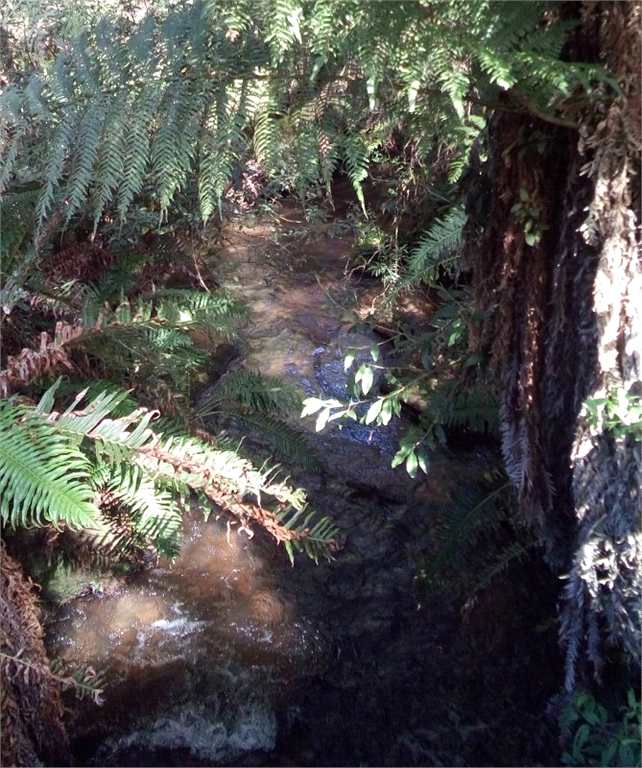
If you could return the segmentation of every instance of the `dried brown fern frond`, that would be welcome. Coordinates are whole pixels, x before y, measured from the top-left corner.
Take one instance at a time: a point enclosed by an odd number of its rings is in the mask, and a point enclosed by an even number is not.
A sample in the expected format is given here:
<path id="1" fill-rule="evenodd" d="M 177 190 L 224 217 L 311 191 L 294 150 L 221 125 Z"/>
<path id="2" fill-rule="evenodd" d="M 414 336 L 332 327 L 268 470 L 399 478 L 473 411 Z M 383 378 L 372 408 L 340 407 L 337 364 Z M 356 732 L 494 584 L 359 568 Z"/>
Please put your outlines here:
<path id="1" fill-rule="evenodd" d="M 82 279 L 83 282 L 98 281 L 102 275 L 114 262 L 113 254 L 96 243 L 85 242 L 75 242 L 56 253 L 47 255 L 43 268 L 46 274 L 47 281 Z"/>
<path id="2" fill-rule="evenodd" d="M 47 332 L 39 333 L 39 349 L 24 348 L 19 355 L 8 358 L 6 369 L 0 372 L 0 396 L 6 397 L 22 388 L 40 376 L 57 374 L 62 366 L 69 370 L 73 368 L 72 364 L 64 345 L 80 336 L 83 331 L 82 327 L 73 325 L 62 321 L 57 321 L 53 341 Z"/>

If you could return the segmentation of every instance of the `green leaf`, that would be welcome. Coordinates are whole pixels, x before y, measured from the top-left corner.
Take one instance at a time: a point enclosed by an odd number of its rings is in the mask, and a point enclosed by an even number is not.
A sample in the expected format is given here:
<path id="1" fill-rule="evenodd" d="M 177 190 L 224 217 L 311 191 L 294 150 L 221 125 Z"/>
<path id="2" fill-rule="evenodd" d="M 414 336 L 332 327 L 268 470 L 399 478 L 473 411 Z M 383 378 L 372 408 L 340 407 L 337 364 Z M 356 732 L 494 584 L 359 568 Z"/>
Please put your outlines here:
<path id="1" fill-rule="evenodd" d="M 484 354 L 480 352 L 471 355 L 467 358 L 464 364 L 466 368 L 475 366 L 480 364 L 484 362 L 485 358 Z"/>
<path id="2" fill-rule="evenodd" d="M 366 424 L 371 424 L 379 415 L 381 413 L 384 402 L 382 399 L 378 399 L 370 405 L 365 417 L 364 422 Z"/>
<path id="3" fill-rule="evenodd" d="M 448 346 L 451 347 L 455 345 L 459 340 L 462 336 L 462 332 L 459 330 L 454 330 L 449 334 L 448 341 Z"/>
<path id="4" fill-rule="evenodd" d="M 394 468 L 402 464 L 406 459 L 411 448 L 406 446 L 402 446 L 397 452 L 393 458 L 391 463 L 391 467 Z"/>
<path id="5" fill-rule="evenodd" d="M 313 414 L 320 410 L 324 405 L 324 401 L 320 399 L 314 397 L 310 397 L 303 400 L 303 408 L 301 414 L 301 418 L 305 418 L 305 417 Z"/>
<path id="6" fill-rule="evenodd" d="M 578 729 L 575 735 L 573 746 L 573 751 L 574 755 L 580 756 L 585 745 L 590 735 L 590 725 L 587 723 L 583 723 Z"/>
<path id="7" fill-rule="evenodd" d="M 366 396 L 371 389 L 374 381 L 373 369 L 368 365 L 364 363 L 359 368 L 355 376 L 355 383 L 360 384 L 363 394 Z"/>
<path id="8" fill-rule="evenodd" d="M 418 459 L 416 453 L 413 448 L 406 459 L 406 469 L 411 478 L 415 478 L 417 474 L 418 464 Z"/>
<path id="9" fill-rule="evenodd" d="M 319 415 L 316 421 L 315 429 L 318 433 L 325 427 L 329 419 L 331 413 L 330 409 L 324 409 Z"/>
<path id="10" fill-rule="evenodd" d="M 346 373 L 353 363 L 356 356 L 356 352 L 351 351 L 346 354 L 344 361 L 344 370 Z"/>
<path id="11" fill-rule="evenodd" d="M 383 402 L 380 418 L 381 422 L 385 427 L 390 421 L 392 416 L 394 404 L 393 403 L 392 398 L 386 398 Z"/>

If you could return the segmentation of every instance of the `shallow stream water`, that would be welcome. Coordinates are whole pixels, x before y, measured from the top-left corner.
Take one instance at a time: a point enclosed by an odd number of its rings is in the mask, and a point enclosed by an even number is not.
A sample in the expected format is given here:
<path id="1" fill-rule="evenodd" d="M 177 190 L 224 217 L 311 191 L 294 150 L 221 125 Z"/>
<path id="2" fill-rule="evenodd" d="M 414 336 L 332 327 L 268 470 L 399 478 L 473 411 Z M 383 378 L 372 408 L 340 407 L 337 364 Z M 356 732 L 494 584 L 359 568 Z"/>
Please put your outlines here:
<path id="1" fill-rule="evenodd" d="M 543 704 L 555 690 L 551 676 L 540 671 L 554 657 L 549 636 L 531 640 L 539 613 L 528 603 L 532 574 L 485 606 L 473 622 L 465 622 L 457 606 L 442 595 L 426 596 L 417 591 L 415 578 L 422 561 L 432 553 L 431 519 L 442 507 L 451 489 L 484 467 L 484 457 L 472 452 L 435 456 L 427 475 L 413 482 L 402 468 L 389 468 L 403 420 L 381 429 L 335 423 L 317 436 L 310 418 L 301 423 L 323 460 L 323 469 L 314 475 L 292 468 L 293 481 L 306 487 L 311 503 L 340 527 L 343 545 L 333 561 L 317 565 L 302 557 L 291 567 L 283 551 L 259 529 L 251 538 L 221 514 L 204 522 L 201 509 L 186 516 L 181 557 L 143 574 L 112 593 L 90 595 L 63 606 L 48 627 L 50 648 L 71 662 L 91 666 L 106 676 L 105 702 L 101 708 L 87 700 L 76 704 L 69 724 L 78 765 L 430 765 L 533 764 L 550 752 L 551 727 L 542 719 Z M 350 241 L 329 237 L 330 225 L 317 227 L 313 236 L 276 248 L 268 227 L 230 231 L 216 271 L 238 286 L 255 314 L 246 332 L 251 346 L 243 364 L 289 381 L 304 395 L 340 397 L 347 393 L 343 357 L 349 347 L 362 347 L 364 356 L 376 337 L 348 334 L 343 310 L 350 291 L 360 292 L 345 276 Z M 514 726 L 513 702 L 519 707 L 520 729 Z"/>

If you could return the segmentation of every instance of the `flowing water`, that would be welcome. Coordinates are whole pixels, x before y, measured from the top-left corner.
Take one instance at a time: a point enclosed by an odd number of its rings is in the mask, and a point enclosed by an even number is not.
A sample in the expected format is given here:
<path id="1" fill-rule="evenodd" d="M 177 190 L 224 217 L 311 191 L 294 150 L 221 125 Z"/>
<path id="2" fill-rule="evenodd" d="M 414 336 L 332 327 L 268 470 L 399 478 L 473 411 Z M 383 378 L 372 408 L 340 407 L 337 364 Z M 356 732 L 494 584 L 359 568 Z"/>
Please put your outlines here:
<path id="1" fill-rule="evenodd" d="M 88 764 L 106 765 L 185 764 L 185 757 L 200 764 L 216 764 L 235 759 L 246 753 L 271 751 L 276 743 L 276 707 L 303 676 L 315 673 L 324 656 L 324 642 L 315 626 L 296 615 L 288 598 L 284 595 L 244 536 L 229 530 L 224 522 L 213 518 L 187 536 L 180 556 L 174 564 L 148 573 L 113 596 L 75 601 L 55 624 L 59 656 L 105 671 L 110 686 L 105 705 L 76 727 L 84 731 L 77 750 Z"/>
<path id="2" fill-rule="evenodd" d="M 521 634 L 532 631 L 536 619 L 521 610 L 516 618 L 513 602 L 526 596 L 511 589 L 487 608 L 478 626 L 465 624 L 459 611 L 442 596 L 420 596 L 414 580 L 420 563 L 434 551 L 430 523 L 452 488 L 484 465 L 475 453 L 436 456 L 427 476 L 412 482 L 402 468 L 390 469 L 396 439 L 405 426 L 399 418 L 382 430 L 353 424 L 341 429 L 336 423 L 315 436 L 310 418 L 301 424 L 323 458 L 323 470 L 310 475 L 292 468 L 294 481 L 305 486 L 313 506 L 331 517 L 341 530 L 343 546 L 333 561 L 317 565 L 301 557 L 293 569 L 280 549 L 259 529 L 251 538 L 220 513 L 204 521 L 202 510 L 192 510 L 185 520 L 182 550 L 177 560 L 148 571 L 108 594 L 91 594 L 61 607 L 48 629 L 50 647 L 69 662 L 91 666 L 106 677 L 105 703 L 100 707 L 88 700 L 76 704 L 69 724 L 78 765 L 390 765 L 525 764 L 546 754 L 550 728 L 541 722 L 541 708 L 520 715 L 531 743 L 518 743 L 522 731 L 511 726 L 511 704 L 522 687 L 539 704 L 554 692 L 546 675 L 531 679 L 552 656 L 549 639 L 529 648 L 528 664 L 516 656 Z M 238 284 L 254 312 L 245 364 L 289 381 L 304 395 L 342 397 L 347 391 L 342 358 L 349 347 L 359 346 L 366 357 L 375 336 L 347 334 L 343 306 L 362 289 L 345 277 L 350 241 L 328 237 L 331 225 L 321 225 L 311 239 L 276 244 L 266 227 L 230 231 L 217 271 Z"/>

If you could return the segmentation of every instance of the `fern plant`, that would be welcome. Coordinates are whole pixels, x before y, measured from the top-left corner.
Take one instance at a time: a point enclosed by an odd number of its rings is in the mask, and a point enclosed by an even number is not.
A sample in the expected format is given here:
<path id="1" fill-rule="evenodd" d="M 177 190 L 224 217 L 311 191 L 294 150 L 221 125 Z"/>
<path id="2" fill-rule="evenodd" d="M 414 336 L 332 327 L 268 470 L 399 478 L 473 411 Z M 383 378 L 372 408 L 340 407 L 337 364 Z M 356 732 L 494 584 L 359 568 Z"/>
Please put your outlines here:
<path id="1" fill-rule="evenodd" d="M 322 466 L 321 460 L 303 433 L 288 424 L 287 418 L 297 416 L 301 409 L 301 401 L 297 392 L 279 380 L 241 368 L 226 373 L 211 387 L 199 403 L 196 411 L 199 418 L 212 425 L 218 440 L 236 444 L 241 438 L 240 451 L 250 436 L 264 444 L 280 461 L 303 467 L 310 471 L 319 471 Z"/>
<path id="2" fill-rule="evenodd" d="M 302 549 L 314 557 L 331 555 L 336 530 L 327 518 L 315 519 L 315 513 L 307 508 L 303 491 L 277 479 L 272 468 L 257 469 L 233 451 L 223 450 L 186 435 L 174 436 L 154 432 L 150 426 L 157 413 L 140 408 L 114 419 L 111 413 L 125 398 L 125 393 L 100 393 L 81 409 L 82 391 L 63 413 L 53 412 L 55 385 L 48 390 L 34 408 L 18 402 L 14 399 L 2 403 L 2 451 L 0 455 L 0 487 L 2 491 L 2 522 L 11 528 L 51 524 L 57 527 L 81 528 L 97 538 L 113 537 L 101 506 L 117 504 L 127 510 L 128 521 L 139 536 L 157 545 L 177 535 L 180 519 L 175 500 L 191 491 L 229 511 L 247 527 L 254 522 L 266 528 L 278 541 L 284 542 L 291 558 L 295 549 Z"/>
<path id="3" fill-rule="evenodd" d="M 202 218 L 221 210 L 227 186 L 253 138 L 254 152 L 269 174 L 277 171 L 279 157 L 292 157 L 298 170 L 292 186 L 303 196 L 312 182 L 326 185 L 341 162 L 364 208 L 363 182 L 373 153 L 396 122 L 418 113 L 430 122 L 425 141 L 439 137 L 458 145 L 465 116 L 464 103 L 474 89 L 482 102 L 508 101 L 549 121 L 572 125 L 573 102 L 578 92 L 589 93 L 596 81 L 613 87 L 606 72 L 598 66 L 565 63 L 560 52 L 573 23 L 557 18 L 546 3 L 530 3 L 527 10 L 491 3 L 449 3 L 439 10 L 419 4 L 384 4 L 365 8 L 354 3 L 261 3 L 235 2 L 221 12 L 220 5 L 212 0 L 174 8 L 168 14 L 149 15 L 134 27 L 106 19 L 72 40 L 45 72 L 34 73 L 25 83 L 13 82 L 0 99 L 2 179 L 23 175 L 26 156 L 41 186 L 36 215 L 41 227 L 55 208 L 63 207 L 67 222 L 90 198 L 96 228 L 104 211 L 113 204 L 122 219 L 147 184 L 152 189 L 162 217 L 195 170 Z M 45 156 L 34 142 L 45 135 L 49 138 Z M 328 36 L 328 18 L 333 15 L 336 34 Z M 464 137 L 464 150 L 475 136 Z"/>
<path id="4" fill-rule="evenodd" d="M 432 532 L 433 550 L 419 571 L 418 584 L 423 589 L 432 591 L 444 588 L 459 593 L 469 606 L 473 603 L 477 594 L 488 586 L 514 563 L 526 557 L 537 544 L 536 538 L 515 526 L 513 506 L 515 502 L 509 480 L 498 466 L 489 466 L 472 479 L 453 490 Z"/>

